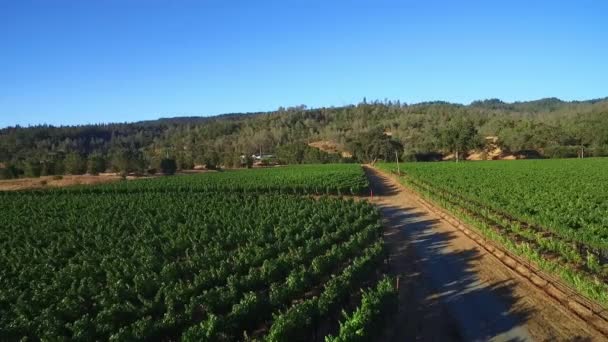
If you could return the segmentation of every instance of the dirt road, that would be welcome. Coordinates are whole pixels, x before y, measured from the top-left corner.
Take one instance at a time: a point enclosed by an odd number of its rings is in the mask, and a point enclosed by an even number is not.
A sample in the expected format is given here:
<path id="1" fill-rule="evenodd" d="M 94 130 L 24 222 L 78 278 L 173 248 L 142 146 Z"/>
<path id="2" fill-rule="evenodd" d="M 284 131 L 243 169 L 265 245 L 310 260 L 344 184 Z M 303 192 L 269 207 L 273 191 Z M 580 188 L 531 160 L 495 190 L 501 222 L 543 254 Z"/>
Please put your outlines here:
<path id="1" fill-rule="evenodd" d="M 385 220 L 385 237 L 391 253 L 391 273 L 401 276 L 400 293 L 401 308 L 395 327 L 391 333 L 393 341 L 605 341 L 604 337 L 586 323 L 532 285 L 528 281 L 506 267 L 465 235 L 432 213 L 425 210 L 417 201 L 415 195 L 398 185 L 392 178 L 372 168 L 365 167 L 374 195 L 373 202 L 379 207 Z"/>

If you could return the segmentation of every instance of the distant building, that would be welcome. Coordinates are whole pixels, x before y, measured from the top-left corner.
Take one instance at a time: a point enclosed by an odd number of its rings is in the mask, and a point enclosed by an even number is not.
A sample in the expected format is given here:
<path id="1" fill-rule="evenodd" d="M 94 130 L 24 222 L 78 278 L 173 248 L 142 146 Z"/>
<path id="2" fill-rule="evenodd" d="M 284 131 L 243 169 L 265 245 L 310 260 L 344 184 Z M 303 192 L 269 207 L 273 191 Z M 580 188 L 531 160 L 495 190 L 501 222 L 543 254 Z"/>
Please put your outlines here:
<path id="1" fill-rule="evenodd" d="M 267 161 L 276 159 L 275 155 L 271 154 L 254 154 L 251 156 L 254 160 L 258 161 L 262 161 L 267 160 Z"/>
<path id="2" fill-rule="evenodd" d="M 256 166 L 270 166 L 277 165 L 278 163 L 276 156 L 272 154 L 254 154 L 250 156 L 254 161 L 253 165 Z"/>

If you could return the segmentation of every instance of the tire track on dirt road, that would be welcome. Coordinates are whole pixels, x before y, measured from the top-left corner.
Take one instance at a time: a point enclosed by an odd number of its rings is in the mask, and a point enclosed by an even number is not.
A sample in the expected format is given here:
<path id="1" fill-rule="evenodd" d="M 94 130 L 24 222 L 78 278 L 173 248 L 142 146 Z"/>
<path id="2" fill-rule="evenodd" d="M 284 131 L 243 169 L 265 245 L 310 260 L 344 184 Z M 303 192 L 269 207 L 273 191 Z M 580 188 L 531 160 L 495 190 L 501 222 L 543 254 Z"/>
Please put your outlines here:
<path id="1" fill-rule="evenodd" d="M 601 341 L 606 340 L 585 322 L 529 283 L 526 279 L 509 269 L 464 234 L 422 207 L 415 195 L 405 190 L 389 176 L 366 165 L 365 170 L 374 194 L 372 201 L 381 210 L 385 223 L 385 239 L 391 255 L 391 274 L 400 276 L 400 310 L 390 335 L 393 341 Z"/>

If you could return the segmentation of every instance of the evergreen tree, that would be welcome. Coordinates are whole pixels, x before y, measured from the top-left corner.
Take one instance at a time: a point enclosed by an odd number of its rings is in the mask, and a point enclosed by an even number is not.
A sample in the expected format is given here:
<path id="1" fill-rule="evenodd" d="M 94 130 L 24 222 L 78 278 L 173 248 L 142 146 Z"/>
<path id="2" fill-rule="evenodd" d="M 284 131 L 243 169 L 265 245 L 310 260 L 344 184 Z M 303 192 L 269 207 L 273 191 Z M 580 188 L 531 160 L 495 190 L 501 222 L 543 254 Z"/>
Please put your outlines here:
<path id="1" fill-rule="evenodd" d="M 85 159 L 81 155 L 77 153 L 71 153 L 66 156 L 64 161 L 66 174 L 67 173 L 74 175 L 80 175 L 85 173 L 87 168 L 87 164 Z"/>
<path id="2" fill-rule="evenodd" d="M 176 159 L 165 158 L 161 160 L 160 165 L 160 169 L 163 174 L 168 175 L 174 175 L 177 169 L 177 164 L 175 160 Z"/>
<path id="3" fill-rule="evenodd" d="M 90 156 L 87 162 L 87 173 L 88 173 L 92 175 L 97 175 L 100 173 L 105 172 L 106 168 L 106 160 L 101 155 L 97 154 L 94 154 Z"/>

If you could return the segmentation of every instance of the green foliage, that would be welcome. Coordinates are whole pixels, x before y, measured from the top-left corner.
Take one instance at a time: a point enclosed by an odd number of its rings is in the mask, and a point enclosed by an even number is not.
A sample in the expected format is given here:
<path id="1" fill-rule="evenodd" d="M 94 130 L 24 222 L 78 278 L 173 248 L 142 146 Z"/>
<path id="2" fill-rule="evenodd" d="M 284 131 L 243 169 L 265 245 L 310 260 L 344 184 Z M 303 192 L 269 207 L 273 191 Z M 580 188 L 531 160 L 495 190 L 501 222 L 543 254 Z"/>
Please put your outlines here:
<path id="1" fill-rule="evenodd" d="M 276 153 L 277 157 L 282 163 L 293 164 L 302 164 L 304 160 L 304 156 L 307 149 L 312 148 L 302 143 L 297 143 L 295 144 L 290 144 L 281 146 L 277 149 Z"/>
<path id="2" fill-rule="evenodd" d="M 274 193 L 331 192 L 361 186 L 362 169 L 355 165 L 314 165 L 260 170 L 245 170 L 153 179 L 87 187 L 0 193 L 0 210 L 3 214 L 3 224 L 0 228 L 0 335 L 10 340 L 141 340 L 230 341 L 246 338 L 265 326 L 271 326 L 266 339 L 278 341 L 288 336 L 305 341 L 321 318 L 334 316 L 349 301 L 350 295 L 364 285 L 385 257 L 379 213 L 368 203 L 329 197 L 313 198 Z M 309 293 L 323 288 L 318 299 L 310 299 Z"/>
<path id="3" fill-rule="evenodd" d="M 174 175 L 177 169 L 177 164 L 175 160 L 176 159 L 174 159 L 165 158 L 161 160 L 160 165 L 160 169 L 163 174 L 168 175 Z"/>
<path id="4" fill-rule="evenodd" d="M 309 341 L 314 326 L 321 317 L 326 317 L 334 313 L 336 309 L 342 307 L 351 295 L 352 291 L 358 288 L 362 285 L 365 275 L 369 274 L 379 263 L 384 255 L 382 241 L 378 242 L 367 249 L 340 273 L 327 281 L 321 294 L 317 297 L 313 297 L 290 307 L 289 309 L 274 316 L 273 324 L 264 340 L 273 342 L 286 341 Z"/>
<path id="5" fill-rule="evenodd" d="M 157 191 L 186 191 L 190 192 L 213 191 L 240 192 L 246 193 L 275 192 L 294 194 L 328 194 L 349 195 L 366 193 L 368 186 L 367 179 L 361 167 L 355 164 L 325 164 L 321 165 L 311 165 L 291 166 L 245 170 L 235 170 L 189 175 L 182 175 L 161 180 L 153 179 L 144 179 L 133 182 L 106 184 L 93 187 L 78 188 L 78 191 L 104 191 L 104 189 L 111 191 L 119 190 L 126 191 L 144 191 L 150 189 Z"/>
<path id="6" fill-rule="evenodd" d="M 40 192 L 2 193 L 0 203 L 4 223 L 0 232 L 0 292 L 4 305 L 0 306 L 0 332 L 7 339 L 25 337 L 55 340 L 80 336 L 97 339 L 171 339 L 185 332 L 184 338 L 198 339 L 202 336 L 230 336 L 234 339 L 262 324 L 267 319 L 325 279 L 341 265 L 363 251 L 379 236 L 378 213 L 366 203 L 333 199 L 308 199 L 285 195 L 257 195 L 199 193 L 117 192 L 111 196 L 58 190 Z M 290 288 L 290 292 L 271 304 L 267 289 L 283 289 L 294 279 L 311 279 Z M 336 267 L 325 267 L 322 272 L 315 271 L 308 265 L 330 260 Z M 368 272 L 373 268 L 367 266 L 360 272 Z M 290 275 L 292 269 L 301 276 Z M 28 224 L 32 219 L 40 224 Z"/>
<path id="7" fill-rule="evenodd" d="M 194 162 L 191 156 L 189 155 L 182 155 L 175 160 L 176 164 L 176 167 L 180 169 L 181 170 L 190 170 L 194 168 Z M 161 166 L 162 169 L 162 164 Z M 161 162 L 162 163 L 162 159 Z"/>
<path id="8" fill-rule="evenodd" d="M 580 148 L 575 146 L 564 146 L 559 145 L 555 146 L 548 146 L 544 151 L 543 155 L 549 158 L 576 158 L 580 152 Z"/>
<path id="9" fill-rule="evenodd" d="M 317 314 L 317 307 L 318 299 L 314 298 L 292 307 L 286 312 L 275 316 L 273 325 L 269 333 L 266 338 L 266 341 L 278 342 L 281 341 L 307 341 L 310 334 L 310 329 Z"/>
<path id="10" fill-rule="evenodd" d="M 603 170 L 608 169 L 608 159 L 600 158 L 590 158 L 582 160 L 532 160 L 471 162 L 455 165 L 451 163 L 406 163 L 401 165 L 401 170 L 413 179 L 423 181 L 433 187 L 456 194 L 497 211 L 503 212 L 521 220 L 544 227 L 566 238 L 608 249 L 608 224 L 603 213 L 608 212 L 608 202 L 605 197 L 608 192 L 608 173 Z M 381 164 L 382 168 L 393 170 L 396 166 L 389 164 Z"/>
<path id="11" fill-rule="evenodd" d="M 125 175 L 132 172 L 140 173 L 144 172 L 146 163 L 145 163 L 143 155 L 141 151 L 130 149 L 120 149 L 112 153 L 113 155 L 111 161 L 111 168 L 114 172 L 118 172 Z"/>
<path id="12" fill-rule="evenodd" d="M 282 162 L 288 164 L 312 164 L 335 163 L 342 161 L 340 155 L 336 154 L 331 154 L 309 146 L 303 143 L 296 143 L 292 144 L 283 145 L 277 148 L 276 157 Z"/>
<path id="13" fill-rule="evenodd" d="M 31 160 L 27 162 L 26 161 L 25 170 L 25 174 L 24 172 L 25 177 L 31 177 L 36 178 L 41 176 L 42 167 L 39 161 L 35 160 Z"/>
<path id="14" fill-rule="evenodd" d="M 87 173 L 91 174 L 92 175 L 97 175 L 100 173 L 105 172 L 106 168 L 106 161 L 102 156 L 98 154 L 96 154 L 89 156 L 87 163 Z"/>
<path id="15" fill-rule="evenodd" d="M 193 326 L 186 330 L 182 336 L 182 341 L 187 342 L 194 342 L 215 341 L 217 337 L 219 328 L 218 327 L 219 322 L 219 318 L 215 315 L 211 313 L 207 319 L 199 324 Z"/>
<path id="16" fill-rule="evenodd" d="M 497 136 L 500 147 L 507 152 L 534 151 L 541 155 L 545 149 L 561 146 L 588 150 L 587 156 L 608 156 L 608 103 L 606 99 L 576 102 L 566 102 L 553 99 L 515 103 L 505 103 L 496 99 L 475 102 L 468 106 L 443 102 L 433 102 L 408 105 L 397 101 L 371 102 L 346 107 L 308 109 L 304 107 L 284 108 L 273 112 L 242 115 L 236 114 L 213 117 L 172 118 L 128 124 L 93 125 L 72 127 L 52 127 L 44 125 L 25 128 L 8 128 L 0 130 L 0 162 L 18 165 L 24 160 L 36 157 L 41 161 L 56 157 L 59 161 L 65 153 L 78 153 L 86 157 L 96 152 L 111 162 L 115 171 L 140 172 L 151 166 L 158 168 L 157 162 L 150 166 L 151 161 L 159 161 L 169 153 L 178 163 L 178 167 L 186 169 L 198 164 L 207 165 L 211 168 L 218 166 L 238 166 L 237 158 L 242 153 L 251 155 L 261 150 L 277 155 L 279 148 L 293 144 L 302 146 L 303 142 L 332 141 L 344 147 L 354 143 L 361 162 L 373 161 L 375 154 L 386 154 L 380 159 L 391 158 L 394 153 L 366 153 L 364 144 L 355 144 L 370 131 L 388 132 L 394 141 L 406 147 L 406 154 L 416 156 L 416 160 L 425 160 L 452 145 L 441 139 L 441 132 L 452 130 L 454 121 L 467 121 L 472 123 L 481 136 Z M 127 156 L 133 163 L 115 161 L 122 150 L 136 151 Z M 305 161 L 296 149 L 288 152 L 288 159 Z M 312 161 L 324 163 L 320 156 L 312 156 Z"/>
<path id="17" fill-rule="evenodd" d="M 55 159 L 48 159 L 41 161 L 41 173 L 40 171 L 41 176 L 46 176 L 64 172 L 63 165 L 62 161 Z"/>
<path id="18" fill-rule="evenodd" d="M 85 173 L 87 169 L 87 162 L 82 156 L 77 153 L 71 153 L 66 156 L 64 161 L 65 167 L 65 171 L 69 174 L 76 175 L 80 175 Z"/>
<path id="19" fill-rule="evenodd" d="M 455 161 L 459 161 L 462 153 L 481 146 L 481 141 L 474 123 L 470 120 L 458 118 L 450 122 L 449 124 L 439 131 L 439 146 L 449 152 L 454 153 L 454 157 Z"/>
<path id="20" fill-rule="evenodd" d="M 349 146 L 355 158 L 360 161 L 366 163 L 374 163 L 378 160 L 390 161 L 394 161 L 397 155 L 402 154 L 403 150 L 402 144 L 394 140 L 383 131 L 378 129 L 358 135 L 349 142 Z"/>
<path id="21" fill-rule="evenodd" d="M 220 162 L 220 156 L 218 152 L 214 151 L 210 151 L 205 154 L 203 160 L 203 165 L 204 163 L 206 169 L 213 170 L 217 169 Z"/>
<path id="22" fill-rule="evenodd" d="M 7 164 L 4 168 L 0 168 L 0 179 L 11 179 L 18 178 L 20 173 L 20 170 L 15 166 L 11 164 Z"/>
<path id="23" fill-rule="evenodd" d="M 340 322 L 340 329 L 339 334 L 335 337 L 326 335 L 325 342 L 351 342 L 374 341 L 382 332 L 382 327 L 394 312 L 397 306 L 397 290 L 393 284 L 394 279 L 390 278 L 384 278 L 372 289 L 363 292 L 361 305 L 351 314 L 343 313 L 345 321 Z"/>
<path id="24" fill-rule="evenodd" d="M 488 237 L 497 241 L 515 254 L 529 258 L 546 271 L 560 277 L 582 293 L 604 304 L 608 304 L 608 266 L 608 225 L 604 213 L 608 211 L 606 198 L 608 179 L 604 170 L 608 165 L 608 159 L 590 158 L 588 159 L 473 162 L 460 164 L 444 163 L 407 163 L 400 168 L 407 174 L 401 179 L 427 197 L 478 229 Z M 382 163 L 381 168 L 394 171 L 396 166 Z"/>
<path id="25" fill-rule="evenodd" d="M 252 157 L 248 155 L 247 156 L 243 156 L 240 160 L 240 165 L 241 167 L 252 168 L 254 163 L 254 161 Z"/>

